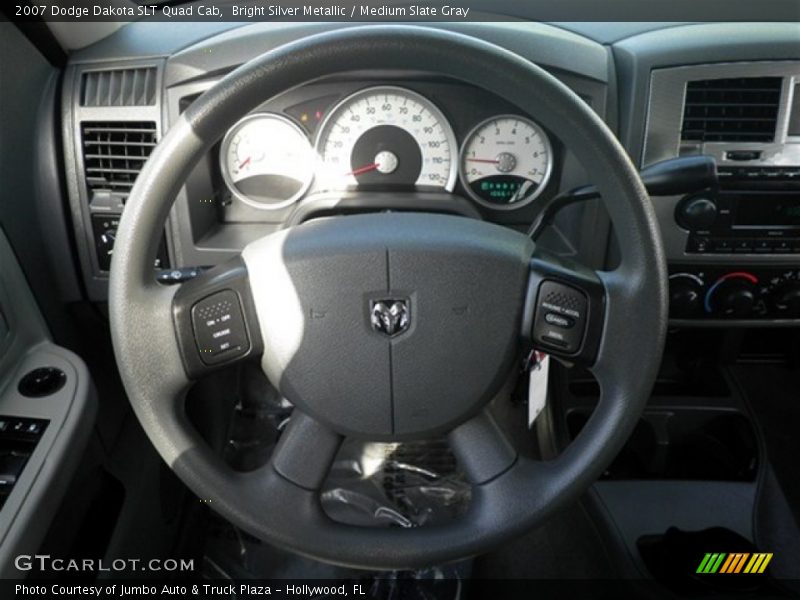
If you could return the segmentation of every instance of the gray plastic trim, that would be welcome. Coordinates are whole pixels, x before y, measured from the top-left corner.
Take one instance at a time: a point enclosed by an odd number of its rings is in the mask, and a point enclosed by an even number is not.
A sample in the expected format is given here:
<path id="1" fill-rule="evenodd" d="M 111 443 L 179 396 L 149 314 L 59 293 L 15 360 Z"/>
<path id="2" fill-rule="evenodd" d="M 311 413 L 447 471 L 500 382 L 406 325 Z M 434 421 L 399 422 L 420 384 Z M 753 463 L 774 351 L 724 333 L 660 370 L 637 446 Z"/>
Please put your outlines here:
<path id="1" fill-rule="evenodd" d="M 57 143 L 59 125 L 57 111 L 59 104 L 59 75 L 54 75 L 48 83 L 38 114 L 38 122 L 39 126 L 36 137 L 36 178 L 34 182 L 36 193 L 37 212 L 44 237 L 49 243 L 44 244 L 56 285 L 60 292 L 59 297 L 63 302 L 74 302 L 80 300 L 82 294 L 78 278 L 79 271 L 73 253 L 67 251 L 71 246 L 68 232 L 71 225 L 68 221 L 64 199 L 64 190 L 59 175 L 63 164 Z"/>
<path id="2" fill-rule="evenodd" d="M 160 140 L 164 133 L 162 121 L 163 59 L 145 60 L 146 61 L 96 63 L 69 66 L 65 72 L 62 96 L 62 128 L 68 197 L 76 236 L 80 264 L 89 299 L 96 301 L 107 300 L 107 289 L 108 273 L 100 270 L 95 249 L 95 241 L 92 226 L 92 215 L 99 214 L 119 215 L 123 210 L 123 205 L 111 206 L 90 206 L 90 200 L 84 177 L 84 168 L 81 133 L 81 123 L 88 121 L 153 121 L 156 125 L 157 138 Z M 159 91 L 156 97 L 156 104 L 149 106 L 121 107 L 89 107 L 80 105 L 81 78 L 84 72 L 101 69 L 105 70 L 117 68 L 136 68 L 153 67 L 157 69 L 156 86 Z M 172 258 L 171 235 L 167 226 L 167 253 Z"/>
<path id="3" fill-rule="evenodd" d="M 741 166 L 741 162 L 726 160 L 724 149 L 744 148 L 764 151 L 764 158 L 760 161 L 748 161 L 748 166 L 781 165 L 800 165 L 800 146 L 796 146 L 787 137 L 791 96 L 796 77 L 800 77 L 800 62 L 788 61 L 761 61 L 696 65 L 654 70 L 651 79 L 644 148 L 642 155 L 642 164 L 646 165 L 677 156 L 681 149 L 680 135 L 683 115 L 686 84 L 690 81 L 734 77 L 766 77 L 775 76 L 784 78 L 781 94 L 776 129 L 775 143 L 734 142 L 686 143 L 701 154 L 713 154 L 721 166 Z"/>
<path id="4" fill-rule="evenodd" d="M 8 333 L 0 340 L 0 386 L 15 366 L 17 359 L 31 347 L 42 343 L 49 339 L 50 335 L 25 278 L 17 262 L 16 258 L 3 230 L 0 227 L 0 306 Z"/>
<path id="5" fill-rule="evenodd" d="M 533 22 L 471 22 L 467 23 L 418 23 L 420 27 L 445 30 L 472 36 L 503 47 L 543 66 L 602 82 L 608 81 L 607 55 L 604 46 L 572 32 L 546 24 Z M 260 54 L 284 44 L 313 34 L 356 27 L 360 24 L 332 23 L 311 23 L 261 22 L 228 31 L 209 39 L 205 39 L 173 55 L 170 60 L 165 85 L 169 87 L 178 83 L 210 72 L 233 68 Z"/>
<path id="6" fill-rule="evenodd" d="M 0 577 L 21 577 L 13 566 L 13 558 L 22 553 L 35 551 L 44 535 L 70 481 L 94 423 L 96 400 L 92 382 L 86 366 L 78 356 L 51 343 L 45 324 L 4 234 L 0 229 L 0 307 L 10 332 L 0 342 L 0 415 L 27 418 L 49 419 L 49 424 L 0 513 Z M 22 397 L 17 390 L 17 385 L 22 376 L 34 367 L 57 366 L 67 374 L 67 382 L 58 392 L 50 396 L 34 399 Z"/>
<path id="7" fill-rule="evenodd" d="M 0 512 L 0 578 L 23 576 L 14 566 L 14 558 L 20 554 L 35 552 L 56 513 L 92 431 L 97 407 L 96 395 L 86 366 L 78 356 L 47 341 L 30 350 L 19 362 L 13 376 L 4 380 L 4 387 L 0 392 L 0 415 L 27 418 L 47 419 L 49 423 Z M 22 397 L 17 390 L 17 384 L 24 374 L 35 368 L 48 366 L 57 367 L 67 373 L 67 383 L 56 394 L 34 399 Z"/>

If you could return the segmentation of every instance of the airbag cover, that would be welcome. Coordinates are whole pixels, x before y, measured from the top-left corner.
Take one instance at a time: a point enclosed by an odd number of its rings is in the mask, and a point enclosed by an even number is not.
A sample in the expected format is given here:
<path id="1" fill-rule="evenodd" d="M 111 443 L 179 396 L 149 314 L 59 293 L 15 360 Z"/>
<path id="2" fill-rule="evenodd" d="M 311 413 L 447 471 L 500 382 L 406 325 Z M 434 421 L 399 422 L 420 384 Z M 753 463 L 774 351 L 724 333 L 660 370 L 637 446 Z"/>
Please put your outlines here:
<path id="1" fill-rule="evenodd" d="M 270 379 L 290 401 L 343 434 L 378 439 L 421 437 L 442 431 L 471 416 L 499 390 L 517 353 L 522 306 L 533 244 L 526 236 L 509 229 L 468 218 L 435 214 L 387 213 L 319 219 L 251 243 L 242 254 L 248 268 L 265 347 L 261 365 Z"/>

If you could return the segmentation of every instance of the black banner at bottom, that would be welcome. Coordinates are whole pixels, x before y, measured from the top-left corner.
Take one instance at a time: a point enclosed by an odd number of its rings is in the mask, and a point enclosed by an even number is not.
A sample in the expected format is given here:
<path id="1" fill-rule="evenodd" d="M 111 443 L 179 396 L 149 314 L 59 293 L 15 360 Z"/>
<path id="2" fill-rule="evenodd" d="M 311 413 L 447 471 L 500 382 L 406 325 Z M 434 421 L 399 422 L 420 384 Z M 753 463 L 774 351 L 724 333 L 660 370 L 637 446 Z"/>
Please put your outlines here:
<path id="1" fill-rule="evenodd" d="M 190 579 L 170 580 L 100 580 L 85 582 L 70 580 L 0 580 L 0 599 L 17 599 L 63 600 L 67 598 L 149 600 L 157 599 L 198 600 L 331 599 L 346 598 L 354 600 L 465 600 L 489 598 L 538 600 L 547 599 L 578 599 L 675 598 L 675 593 L 652 581 L 639 580 L 564 580 L 414 579 L 398 576 L 389 578 L 366 578 L 362 580 L 251 580 L 242 581 Z M 720 580 L 720 583 L 709 582 L 692 591 L 690 597 L 737 598 L 785 598 L 800 597 L 798 582 L 777 583 L 765 580 L 751 587 L 733 586 Z"/>

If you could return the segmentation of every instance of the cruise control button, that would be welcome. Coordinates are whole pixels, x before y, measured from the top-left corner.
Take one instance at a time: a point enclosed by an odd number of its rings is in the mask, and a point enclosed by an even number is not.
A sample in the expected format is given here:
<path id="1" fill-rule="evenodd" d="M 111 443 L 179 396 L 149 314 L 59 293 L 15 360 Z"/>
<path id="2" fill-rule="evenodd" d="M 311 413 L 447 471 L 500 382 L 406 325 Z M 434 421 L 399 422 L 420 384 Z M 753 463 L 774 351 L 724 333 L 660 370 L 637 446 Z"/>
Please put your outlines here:
<path id="1" fill-rule="evenodd" d="M 197 347 L 201 360 L 208 365 L 218 364 L 244 354 L 249 350 L 249 343 L 238 295 L 232 290 L 225 290 L 211 295 L 192 306 L 192 321 Z"/>
<path id="2" fill-rule="evenodd" d="M 545 321 L 550 324 L 566 329 L 570 328 L 574 326 L 575 322 L 572 318 L 566 316 L 560 315 L 551 312 L 545 314 Z"/>
<path id="3" fill-rule="evenodd" d="M 588 302 L 584 293 L 570 286 L 554 281 L 547 280 L 541 283 L 538 294 L 533 326 L 532 338 L 536 342 L 559 349 L 567 353 L 576 353 L 580 348 L 582 343 L 587 321 Z"/>

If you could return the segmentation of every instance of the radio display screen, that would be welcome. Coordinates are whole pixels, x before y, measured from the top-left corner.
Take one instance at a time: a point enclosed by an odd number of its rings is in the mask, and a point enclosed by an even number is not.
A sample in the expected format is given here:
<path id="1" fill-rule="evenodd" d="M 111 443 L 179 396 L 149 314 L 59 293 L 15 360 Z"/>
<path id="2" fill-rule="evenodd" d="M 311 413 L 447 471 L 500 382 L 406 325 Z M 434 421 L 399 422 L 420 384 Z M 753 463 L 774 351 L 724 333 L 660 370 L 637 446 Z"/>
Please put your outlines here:
<path id="1" fill-rule="evenodd" d="M 733 226 L 745 228 L 750 227 L 800 228 L 800 193 L 787 192 L 789 193 L 757 193 L 735 194 L 731 195 L 733 214 Z"/>

